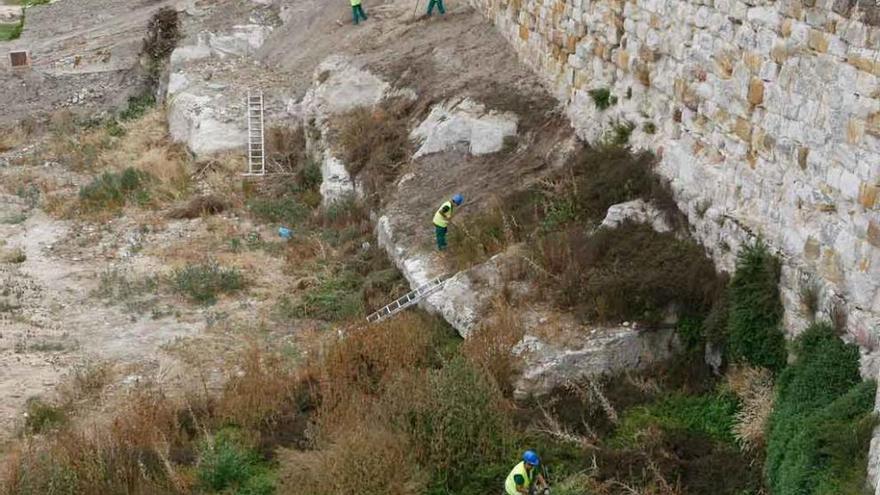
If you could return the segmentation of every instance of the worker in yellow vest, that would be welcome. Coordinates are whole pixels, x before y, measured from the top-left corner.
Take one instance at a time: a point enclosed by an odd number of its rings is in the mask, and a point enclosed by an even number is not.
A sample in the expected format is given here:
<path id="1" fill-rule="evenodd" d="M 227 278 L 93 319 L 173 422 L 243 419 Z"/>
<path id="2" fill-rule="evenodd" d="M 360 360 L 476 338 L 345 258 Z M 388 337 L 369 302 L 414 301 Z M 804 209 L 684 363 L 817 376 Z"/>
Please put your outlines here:
<path id="1" fill-rule="evenodd" d="M 461 205 L 464 197 L 460 194 L 455 194 L 451 200 L 444 202 L 436 212 L 433 219 L 433 223 L 435 227 L 435 231 L 437 246 L 438 250 L 442 251 L 446 249 L 447 245 L 446 236 L 449 223 L 454 213 L 454 208 Z"/>
<path id="2" fill-rule="evenodd" d="M 366 16 L 361 4 L 363 0 L 350 0 L 351 5 L 353 14 L 353 21 L 355 25 L 359 25 L 359 18 L 367 21 L 367 16 Z"/>
<path id="3" fill-rule="evenodd" d="M 538 455 L 534 451 L 528 450 L 523 453 L 522 461 L 515 466 L 505 480 L 505 495 L 528 495 L 535 492 L 531 491 L 533 484 L 535 488 L 547 488 L 548 486 L 542 475 L 536 470 L 540 463 Z"/>

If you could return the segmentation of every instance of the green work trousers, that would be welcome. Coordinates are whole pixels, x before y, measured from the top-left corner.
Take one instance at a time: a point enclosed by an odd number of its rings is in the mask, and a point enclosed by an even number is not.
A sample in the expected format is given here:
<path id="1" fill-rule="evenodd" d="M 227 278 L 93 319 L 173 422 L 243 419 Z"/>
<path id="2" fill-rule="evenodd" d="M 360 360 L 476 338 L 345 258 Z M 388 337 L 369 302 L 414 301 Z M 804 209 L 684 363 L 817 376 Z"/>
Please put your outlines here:
<path id="1" fill-rule="evenodd" d="M 442 227 L 435 225 L 435 229 L 436 241 L 438 250 L 442 251 L 446 249 L 447 245 L 446 236 L 448 228 L 446 227 Z"/>
<path id="2" fill-rule="evenodd" d="M 434 6 L 436 5 L 440 14 L 445 14 L 445 9 L 442 0 L 429 0 L 427 12 L 427 16 L 431 16 Z"/>
<path id="3" fill-rule="evenodd" d="M 366 16 L 361 4 L 352 6 L 353 18 L 353 22 L 356 26 L 359 22 L 359 19 L 367 20 L 367 16 Z"/>

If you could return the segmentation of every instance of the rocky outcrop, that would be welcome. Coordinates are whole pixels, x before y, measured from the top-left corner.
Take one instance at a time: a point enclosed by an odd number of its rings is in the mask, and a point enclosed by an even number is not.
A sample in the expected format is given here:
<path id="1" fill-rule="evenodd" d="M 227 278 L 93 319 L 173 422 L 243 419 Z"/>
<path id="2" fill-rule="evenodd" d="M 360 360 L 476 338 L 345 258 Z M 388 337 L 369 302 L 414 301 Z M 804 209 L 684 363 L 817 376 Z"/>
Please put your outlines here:
<path id="1" fill-rule="evenodd" d="M 175 86 L 176 92 L 171 93 L 169 84 L 169 100 L 168 113 L 169 133 L 174 140 L 186 143 L 190 151 L 197 155 L 209 154 L 225 150 L 245 147 L 247 140 L 247 129 L 243 126 L 244 104 L 228 101 L 222 94 L 224 85 L 215 84 L 211 85 L 188 85 L 183 88 Z M 176 84 L 182 84 L 179 80 L 172 80 Z"/>
<path id="2" fill-rule="evenodd" d="M 395 97 L 415 98 L 413 92 L 392 90 L 389 84 L 370 72 L 359 67 L 353 61 L 346 57 L 334 55 L 322 62 L 315 72 L 312 86 L 305 95 L 300 105 L 304 126 L 310 131 L 306 133 L 308 152 L 321 163 L 323 181 L 320 191 L 325 205 L 352 195 L 359 196 L 362 192 L 360 187 L 347 171 L 344 164 L 337 156 L 328 139 L 331 132 L 331 122 L 334 117 L 358 108 L 375 106 L 386 98 Z"/>
<path id="3" fill-rule="evenodd" d="M 455 274 L 446 281 L 442 291 L 427 298 L 423 304 L 427 310 L 440 315 L 463 337 L 468 337 L 475 326 L 485 314 L 493 297 L 500 286 L 501 278 L 499 267 L 501 256 L 497 256 L 472 269 Z M 378 219 L 376 230 L 378 243 L 388 254 L 390 259 L 398 268 L 413 288 L 426 284 L 435 277 L 448 275 L 443 272 L 434 252 L 426 252 L 408 248 L 396 242 L 400 233 L 395 231 L 392 221 L 386 214 Z M 474 284 L 474 277 L 480 280 L 479 289 Z"/>
<path id="4" fill-rule="evenodd" d="M 627 326 L 607 328 L 601 327 L 580 329 L 574 337 L 565 340 L 563 345 L 528 334 L 514 349 L 514 353 L 524 360 L 525 368 L 515 387 L 515 396 L 522 398 L 532 395 L 541 396 L 580 378 L 618 372 L 622 370 L 637 370 L 656 362 L 667 359 L 681 348 L 674 329 L 642 330 Z"/>
<path id="5" fill-rule="evenodd" d="M 485 106 L 467 98 L 462 100 L 434 106 L 425 120 L 411 132 L 411 138 L 423 142 L 413 157 L 418 158 L 424 155 L 443 151 L 462 150 L 474 155 L 493 153 L 502 150 L 505 144 L 505 139 L 516 136 L 518 119 L 515 114 L 487 111 Z"/>
<path id="6" fill-rule="evenodd" d="M 247 142 L 245 95 L 250 88 L 232 77 L 239 70 L 248 70 L 237 66 L 242 59 L 260 47 L 273 28 L 266 26 L 250 24 L 234 26 L 230 32 L 221 34 L 208 32 L 200 33 L 174 50 L 171 55 L 166 98 L 168 109 L 169 133 L 174 140 L 185 143 L 191 152 L 197 155 L 203 155 L 245 147 Z M 218 64 L 228 64 L 223 71 Z"/>
<path id="7" fill-rule="evenodd" d="M 606 215 L 600 226 L 603 228 L 615 228 L 627 221 L 649 224 L 656 231 L 661 233 L 668 232 L 673 230 L 666 217 L 665 213 L 659 210 L 652 204 L 640 199 L 613 205 L 608 208 Z"/>

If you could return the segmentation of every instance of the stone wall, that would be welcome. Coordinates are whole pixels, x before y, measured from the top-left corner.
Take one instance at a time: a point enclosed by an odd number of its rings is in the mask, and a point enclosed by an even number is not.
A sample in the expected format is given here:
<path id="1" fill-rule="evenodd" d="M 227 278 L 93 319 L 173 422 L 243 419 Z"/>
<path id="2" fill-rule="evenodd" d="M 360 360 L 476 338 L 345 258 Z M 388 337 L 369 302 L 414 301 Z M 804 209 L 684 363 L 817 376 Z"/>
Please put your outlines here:
<path id="1" fill-rule="evenodd" d="M 696 233 L 722 267 L 731 269 L 739 246 L 754 235 L 763 236 L 785 261 L 783 280 L 787 329 L 796 334 L 809 322 L 800 297 L 803 288 L 814 287 L 819 291 L 819 309 L 826 313 L 842 310 L 848 314 L 849 336 L 870 351 L 880 342 L 880 109 L 880 7 L 871 0 L 472 0 L 495 24 L 526 63 L 545 78 L 565 107 L 580 137 L 593 142 L 615 127 L 635 124 L 631 140 L 635 146 L 652 149 L 661 157 L 660 172 L 671 180 L 681 207 L 687 212 Z M 618 102 L 602 112 L 598 109 L 591 91 L 607 88 Z"/>

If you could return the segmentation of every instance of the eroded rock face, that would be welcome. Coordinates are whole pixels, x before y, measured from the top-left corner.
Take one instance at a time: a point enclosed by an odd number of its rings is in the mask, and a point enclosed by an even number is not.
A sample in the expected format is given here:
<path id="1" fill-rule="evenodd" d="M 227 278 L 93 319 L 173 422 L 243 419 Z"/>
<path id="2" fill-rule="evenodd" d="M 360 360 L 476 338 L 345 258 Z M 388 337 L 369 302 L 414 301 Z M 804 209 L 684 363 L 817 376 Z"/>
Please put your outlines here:
<path id="1" fill-rule="evenodd" d="M 668 232 L 673 230 L 666 218 L 665 214 L 650 203 L 640 199 L 613 205 L 608 208 L 606 215 L 601 224 L 602 228 L 616 228 L 626 221 L 649 224 L 656 231 L 661 233 Z"/>
<path id="2" fill-rule="evenodd" d="M 185 91 L 181 90 L 170 99 L 168 110 L 169 133 L 174 140 L 186 143 L 188 148 L 197 156 L 245 146 L 247 141 L 247 132 L 242 124 L 243 104 L 238 104 L 238 112 L 231 111 L 231 102 L 226 101 L 221 95 L 222 89 L 207 87 L 188 87 Z"/>
<path id="3" fill-rule="evenodd" d="M 185 143 L 191 152 L 197 155 L 203 155 L 245 147 L 247 143 L 247 129 L 245 95 L 249 89 L 234 78 L 237 71 L 247 71 L 244 67 L 239 68 L 235 65 L 261 46 L 272 29 L 268 26 L 249 24 L 233 26 L 230 33 L 217 33 L 205 32 L 198 34 L 192 42 L 176 48 L 171 55 L 167 92 L 169 131 L 174 140 Z M 228 58 L 229 67 L 219 68 L 213 64 Z"/>
<path id="4" fill-rule="evenodd" d="M 561 345 L 543 340 L 533 335 L 528 335 L 514 348 L 514 352 L 526 362 L 523 374 L 516 384 L 515 395 L 520 398 L 545 395 L 554 389 L 581 378 L 626 370 L 636 370 L 670 357 L 681 347 L 673 329 L 649 330 L 638 330 L 628 326 L 583 329 L 578 336 Z"/>
<path id="5" fill-rule="evenodd" d="M 370 72 L 361 68 L 353 61 L 346 57 L 335 55 L 328 58 L 320 64 L 315 72 L 313 83 L 299 105 L 305 128 L 310 130 L 306 133 L 308 152 L 320 161 L 323 179 L 320 191 L 325 205 L 353 195 L 358 196 L 362 195 L 362 190 L 358 183 L 349 174 L 345 165 L 327 139 L 331 131 L 331 120 L 336 116 L 363 107 L 373 107 L 390 97 L 415 98 L 414 92 L 393 91 L 389 84 Z"/>
<path id="6" fill-rule="evenodd" d="M 476 325 L 489 309 L 489 304 L 501 286 L 501 278 L 498 264 L 501 259 L 497 256 L 468 271 L 455 274 L 447 280 L 441 292 L 429 296 L 423 304 L 426 309 L 442 316 L 463 337 L 467 338 Z M 408 249 L 395 242 L 396 234 L 391 219 L 384 214 L 378 220 L 376 229 L 379 246 L 386 250 L 390 259 L 398 268 L 413 288 L 426 284 L 435 277 L 447 275 L 442 270 L 433 252 L 425 252 Z M 478 289 L 473 282 L 474 277 L 480 278 L 481 283 Z"/>
<path id="7" fill-rule="evenodd" d="M 422 142 L 421 146 L 414 155 L 414 159 L 427 154 L 444 151 L 463 150 L 475 155 L 494 153 L 503 149 L 506 138 L 516 136 L 517 130 L 517 118 L 514 114 L 489 111 L 481 104 L 467 98 L 456 102 L 449 102 L 434 106 L 427 118 L 411 132 L 411 137 Z"/>

